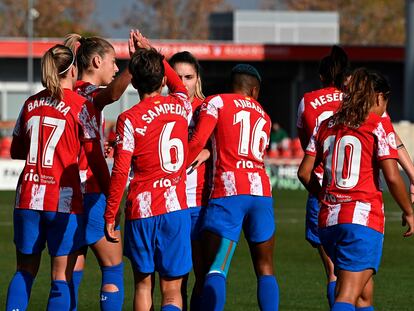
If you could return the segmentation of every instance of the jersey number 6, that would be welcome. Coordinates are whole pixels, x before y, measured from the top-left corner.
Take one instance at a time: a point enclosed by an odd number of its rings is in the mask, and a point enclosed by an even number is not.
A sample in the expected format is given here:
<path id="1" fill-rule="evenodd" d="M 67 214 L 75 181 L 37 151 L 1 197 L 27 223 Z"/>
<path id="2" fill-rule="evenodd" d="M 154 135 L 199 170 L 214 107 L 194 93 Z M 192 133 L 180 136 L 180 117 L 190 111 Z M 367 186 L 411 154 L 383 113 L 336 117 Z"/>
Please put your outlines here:
<path id="1" fill-rule="evenodd" d="M 170 122 L 165 124 L 161 132 L 159 140 L 159 157 L 162 170 L 167 173 L 173 173 L 178 171 L 182 166 L 184 162 L 184 147 L 182 141 L 178 138 L 171 138 L 171 134 L 174 126 L 176 122 Z"/>

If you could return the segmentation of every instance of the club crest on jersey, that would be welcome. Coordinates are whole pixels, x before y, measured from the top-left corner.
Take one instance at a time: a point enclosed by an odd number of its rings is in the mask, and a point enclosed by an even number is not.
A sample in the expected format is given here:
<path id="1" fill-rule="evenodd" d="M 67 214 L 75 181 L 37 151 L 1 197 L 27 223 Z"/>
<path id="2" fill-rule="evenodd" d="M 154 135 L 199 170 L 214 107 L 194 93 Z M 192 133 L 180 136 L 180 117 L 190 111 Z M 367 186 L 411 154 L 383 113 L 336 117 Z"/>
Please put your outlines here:
<path id="1" fill-rule="evenodd" d="M 394 132 L 392 132 L 388 134 L 387 139 L 390 146 L 391 147 L 394 149 L 398 149 L 397 148 L 396 138 Z"/>

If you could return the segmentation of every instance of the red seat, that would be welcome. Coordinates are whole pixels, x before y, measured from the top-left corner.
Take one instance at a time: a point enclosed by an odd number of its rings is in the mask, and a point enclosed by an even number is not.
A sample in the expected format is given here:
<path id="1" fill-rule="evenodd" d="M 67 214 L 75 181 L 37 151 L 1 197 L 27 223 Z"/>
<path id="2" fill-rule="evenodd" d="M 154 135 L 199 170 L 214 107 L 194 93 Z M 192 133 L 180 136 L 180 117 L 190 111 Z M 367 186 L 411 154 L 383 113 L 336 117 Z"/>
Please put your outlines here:
<path id="1" fill-rule="evenodd" d="M 4 137 L 0 139 L 0 157 L 3 158 L 10 158 L 10 150 L 12 139 L 11 137 Z"/>

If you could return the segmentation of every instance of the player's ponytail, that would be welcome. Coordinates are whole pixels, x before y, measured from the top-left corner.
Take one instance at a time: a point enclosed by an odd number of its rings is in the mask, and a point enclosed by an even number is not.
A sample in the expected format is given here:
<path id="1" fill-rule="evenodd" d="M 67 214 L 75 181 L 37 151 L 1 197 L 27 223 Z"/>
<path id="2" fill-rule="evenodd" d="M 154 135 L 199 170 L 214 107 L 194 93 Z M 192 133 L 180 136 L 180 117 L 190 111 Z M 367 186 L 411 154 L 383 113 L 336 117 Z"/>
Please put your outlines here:
<path id="1" fill-rule="evenodd" d="M 344 80 L 344 71 L 348 68 L 349 64 L 348 57 L 345 51 L 341 47 L 334 45 L 331 50 L 330 55 L 323 58 L 320 63 L 319 68 L 319 74 L 324 85 L 325 86 L 334 86 L 338 89 L 342 89 Z"/>
<path id="2" fill-rule="evenodd" d="M 173 67 L 178 63 L 186 63 L 192 65 L 197 75 L 197 79 L 194 96 L 201 100 L 205 99 L 205 97 L 202 91 L 201 69 L 201 67 L 198 61 L 194 56 L 194 55 L 187 51 L 184 51 L 176 53 L 169 59 L 169 63 L 171 67 Z"/>
<path id="3" fill-rule="evenodd" d="M 347 92 L 344 96 L 342 103 L 338 111 L 333 117 L 334 122 L 337 124 L 342 124 L 349 127 L 356 128 L 360 126 L 364 122 L 368 115 L 371 108 L 376 103 L 376 91 L 374 87 L 374 82 L 376 79 L 374 75 L 364 68 L 359 68 L 353 73 L 352 77 L 347 86 Z"/>
<path id="4" fill-rule="evenodd" d="M 51 96 L 60 100 L 63 96 L 63 91 L 60 82 L 61 78 L 66 77 L 67 74 L 71 66 L 74 65 L 75 57 L 71 50 L 67 47 L 63 45 L 58 44 L 51 48 L 46 52 L 42 58 L 41 63 L 41 69 L 42 73 L 41 80 L 42 84 L 51 94 Z"/>
<path id="5" fill-rule="evenodd" d="M 83 37 L 78 34 L 70 34 L 65 37 L 64 44 L 70 48 L 76 55 L 77 64 L 79 73 L 79 76 L 90 69 L 94 56 L 98 55 L 103 58 L 108 52 L 114 50 L 114 47 L 106 40 L 100 37 Z"/>

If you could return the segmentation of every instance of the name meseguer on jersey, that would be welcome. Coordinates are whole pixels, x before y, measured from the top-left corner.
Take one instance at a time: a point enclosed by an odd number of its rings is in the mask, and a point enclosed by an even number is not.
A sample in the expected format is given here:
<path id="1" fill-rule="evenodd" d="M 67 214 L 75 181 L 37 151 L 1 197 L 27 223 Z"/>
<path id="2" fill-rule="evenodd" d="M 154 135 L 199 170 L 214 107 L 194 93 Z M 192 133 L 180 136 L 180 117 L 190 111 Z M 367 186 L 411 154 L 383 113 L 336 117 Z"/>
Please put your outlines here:
<path id="1" fill-rule="evenodd" d="M 241 108 L 249 108 L 255 110 L 259 113 L 264 117 L 264 112 L 262 108 L 254 103 L 246 99 L 234 99 L 234 103 L 236 107 Z"/>
<path id="2" fill-rule="evenodd" d="M 318 106 L 321 106 L 327 103 L 329 103 L 335 101 L 342 101 L 343 93 L 341 92 L 333 92 L 335 93 L 330 93 L 323 95 L 320 96 L 316 98 L 312 101 L 311 100 L 310 104 L 315 110 Z"/>
<path id="3" fill-rule="evenodd" d="M 52 97 L 42 97 L 39 99 L 35 99 L 35 100 L 28 103 L 27 108 L 28 112 L 30 112 L 34 109 L 43 106 L 48 106 L 54 108 L 66 116 L 67 114 L 70 110 L 70 106 L 66 106 L 66 104 L 62 101 L 60 101 Z"/>

